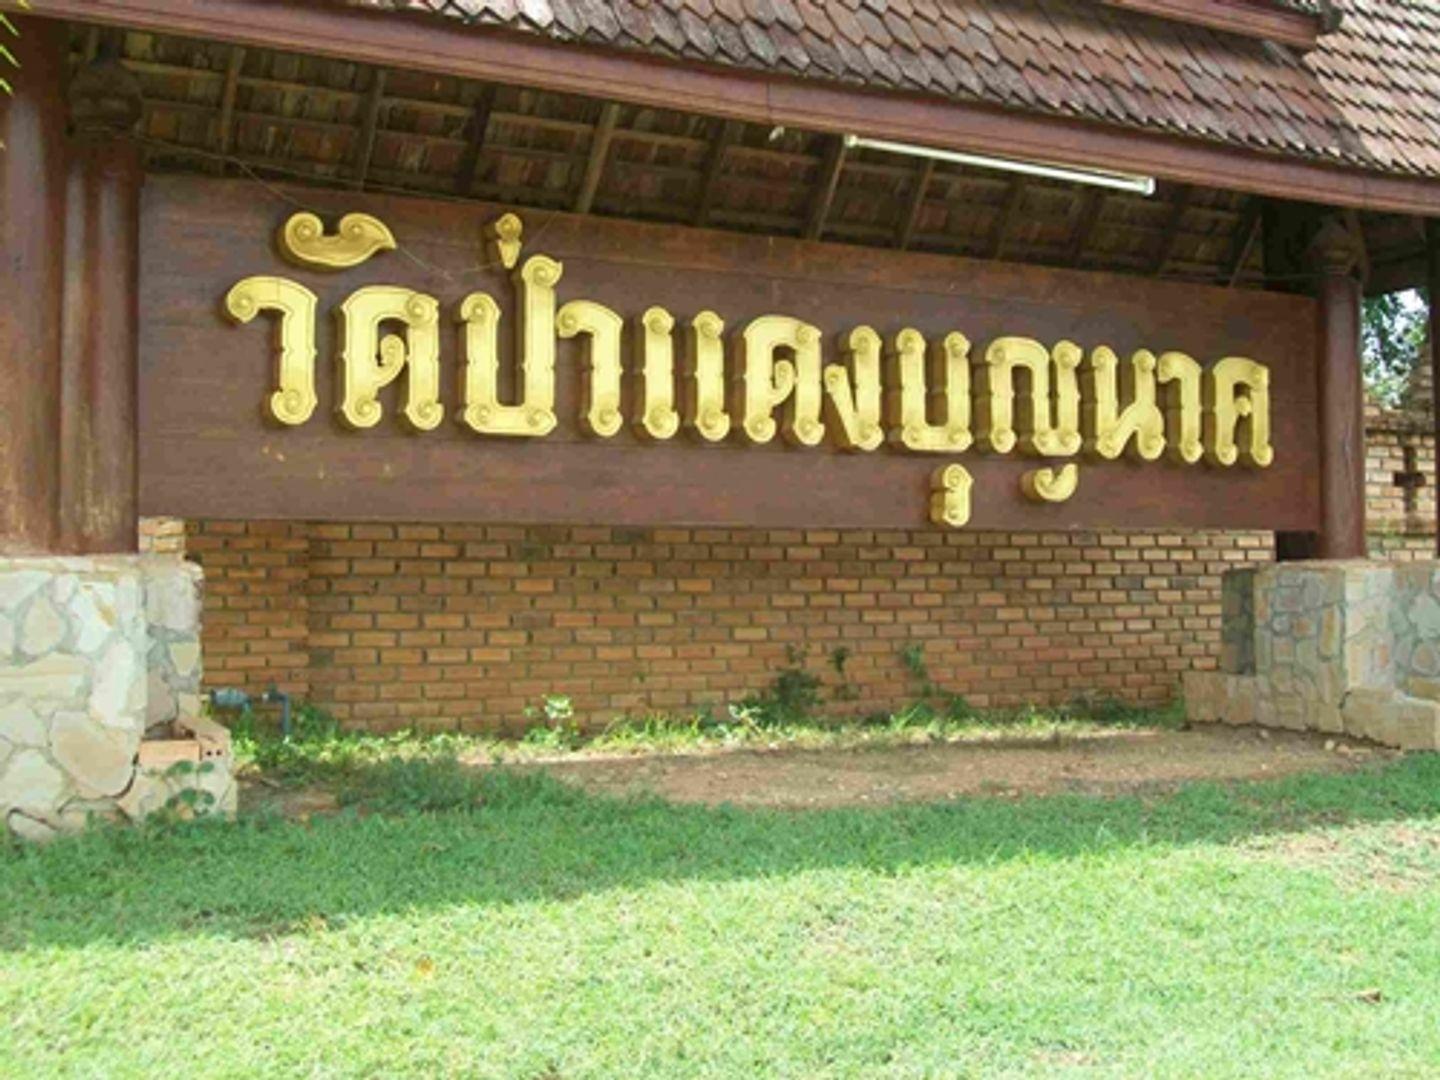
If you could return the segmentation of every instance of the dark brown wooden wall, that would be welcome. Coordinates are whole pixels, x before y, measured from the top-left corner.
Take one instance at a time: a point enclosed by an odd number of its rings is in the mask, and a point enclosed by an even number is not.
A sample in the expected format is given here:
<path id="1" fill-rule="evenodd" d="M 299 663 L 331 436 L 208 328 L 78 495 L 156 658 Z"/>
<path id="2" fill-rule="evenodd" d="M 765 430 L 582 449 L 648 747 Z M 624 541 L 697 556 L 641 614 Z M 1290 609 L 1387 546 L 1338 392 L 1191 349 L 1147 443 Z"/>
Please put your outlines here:
<path id="1" fill-rule="evenodd" d="M 192 517 L 715 525 L 913 527 L 926 523 L 930 475 L 939 464 L 960 459 L 975 476 L 973 527 L 1050 530 L 1084 527 L 1208 527 L 1314 529 L 1318 521 L 1315 304 L 1310 298 L 1084 273 L 526 211 L 525 255 L 545 253 L 565 263 L 558 299 L 594 298 L 631 319 L 652 304 L 667 307 L 682 327 L 700 309 L 715 309 L 736 332 L 753 316 L 769 312 L 797 315 L 823 328 L 829 360 L 840 334 L 864 322 L 889 337 L 909 325 L 934 338 L 960 329 L 980 352 L 1003 333 L 1131 351 L 1181 349 L 1207 364 L 1225 355 L 1247 355 L 1270 366 L 1275 464 L 1264 470 L 1082 460 L 1079 492 L 1066 504 L 1036 506 L 1021 496 L 1019 476 L 1043 462 L 1017 454 L 922 455 L 886 447 L 872 453 L 755 445 L 735 437 L 723 444 L 704 444 L 685 429 L 668 443 L 645 444 L 628 429 L 611 439 L 590 438 L 579 429 L 581 357 L 576 342 L 558 343 L 558 429 L 544 440 L 477 437 L 457 424 L 462 358 L 455 306 L 471 290 L 489 291 L 503 307 L 502 331 L 517 321 L 510 282 L 484 241 L 484 227 L 506 207 L 268 187 L 249 182 L 153 177 L 147 187 L 142 239 L 141 500 L 144 514 Z M 333 418 L 335 329 L 328 312 L 356 286 L 399 283 L 439 297 L 448 330 L 442 342 L 447 420 L 433 433 L 409 433 L 398 418 L 403 379 L 382 394 L 387 417 L 371 431 L 349 432 Z M 220 303 L 232 283 L 251 274 L 281 274 L 303 282 L 321 297 L 319 411 L 303 428 L 278 428 L 261 417 L 273 372 L 273 335 L 262 320 L 236 327 L 223 316 Z M 329 218 L 362 209 L 390 225 L 402 247 L 347 272 L 325 274 L 289 267 L 272 246 L 277 228 L 301 206 Z"/>

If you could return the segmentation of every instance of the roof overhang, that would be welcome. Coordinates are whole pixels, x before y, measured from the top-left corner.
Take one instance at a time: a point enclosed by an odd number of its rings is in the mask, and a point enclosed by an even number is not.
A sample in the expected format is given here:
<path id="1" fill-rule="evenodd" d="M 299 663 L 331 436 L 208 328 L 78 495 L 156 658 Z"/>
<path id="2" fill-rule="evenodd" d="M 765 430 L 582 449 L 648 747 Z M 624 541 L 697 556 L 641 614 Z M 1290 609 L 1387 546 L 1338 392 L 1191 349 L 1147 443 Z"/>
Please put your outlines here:
<path id="1" fill-rule="evenodd" d="M 1440 180 L 1382 174 L 1174 136 L 930 97 L 864 90 L 833 83 L 756 73 L 455 25 L 437 18 L 327 4 L 252 0 L 34 0 L 35 15 L 188 36 L 593 96 L 667 109 L 682 101 L 687 109 L 723 117 L 838 133 L 848 133 L 1088 167 L 1147 174 L 1171 181 L 1327 205 L 1394 213 L 1440 216 Z"/>
<path id="2" fill-rule="evenodd" d="M 1309 51 L 1318 45 L 1321 33 L 1326 29 L 1325 21 L 1320 15 L 1278 5 L 1274 0 L 1099 0 L 1107 6 L 1287 45 L 1302 51 Z"/>

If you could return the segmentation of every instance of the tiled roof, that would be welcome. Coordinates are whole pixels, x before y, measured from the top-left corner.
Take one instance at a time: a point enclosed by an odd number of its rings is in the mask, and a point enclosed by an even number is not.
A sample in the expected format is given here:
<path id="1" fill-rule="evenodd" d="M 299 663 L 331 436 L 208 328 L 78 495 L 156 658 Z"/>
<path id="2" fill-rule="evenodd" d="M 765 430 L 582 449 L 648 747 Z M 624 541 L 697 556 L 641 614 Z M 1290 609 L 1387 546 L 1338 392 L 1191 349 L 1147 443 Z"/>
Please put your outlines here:
<path id="1" fill-rule="evenodd" d="M 472 24 L 751 70 L 878 88 L 922 93 L 1043 113 L 1072 116 L 1394 173 L 1440 177 L 1440 3 L 1435 0 L 1336 0 L 1344 22 L 1308 53 L 1241 36 L 1126 12 L 1091 0 L 350 0 L 370 6 L 426 11 Z"/>

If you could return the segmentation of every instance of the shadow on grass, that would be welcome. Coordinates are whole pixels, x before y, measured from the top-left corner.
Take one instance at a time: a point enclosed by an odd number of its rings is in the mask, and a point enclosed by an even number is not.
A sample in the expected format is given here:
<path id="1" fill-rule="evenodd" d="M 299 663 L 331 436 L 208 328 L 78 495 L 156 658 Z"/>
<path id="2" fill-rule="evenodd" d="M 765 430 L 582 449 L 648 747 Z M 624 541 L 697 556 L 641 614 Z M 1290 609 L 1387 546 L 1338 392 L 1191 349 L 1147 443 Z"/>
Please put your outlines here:
<path id="1" fill-rule="evenodd" d="M 812 811 L 744 810 L 592 796 L 540 774 L 468 770 L 446 761 L 382 763 L 365 767 L 348 779 L 348 798 L 375 811 L 406 807 L 406 813 L 348 811 L 302 823 L 261 817 L 237 823 L 97 831 L 40 848 L 0 849 L 0 950 L 152 942 L 176 936 L 273 937 L 366 916 L 448 906 L 553 901 L 659 881 L 717 881 L 772 877 L 837 867 L 889 874 L 924 865 L 990 864 L 1013 859 L 1057 859 L 1235 840 L 1320 826 L 1440 816 L 1440 755 L 1415 755 L 1379 768 L 1236 785 L 1198 784 L 1160 795 L 1109 798 L 1068 795 L 1018 800 L 970 799 L 938 804 Z"/>

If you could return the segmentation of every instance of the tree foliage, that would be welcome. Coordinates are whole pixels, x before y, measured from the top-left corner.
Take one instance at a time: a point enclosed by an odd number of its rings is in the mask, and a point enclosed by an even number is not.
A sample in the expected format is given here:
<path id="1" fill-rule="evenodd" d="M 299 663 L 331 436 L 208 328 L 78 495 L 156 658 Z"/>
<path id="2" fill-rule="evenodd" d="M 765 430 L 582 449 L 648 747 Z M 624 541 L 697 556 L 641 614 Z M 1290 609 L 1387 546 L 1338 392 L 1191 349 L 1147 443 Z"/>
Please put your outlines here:
<path id="1" fill-rule="evenodd" d="M 1370 393 L 1385 404 L 1395 404 L 1403 394 L 1413 371 L 1419 363 L 1427 332 L 1428 308 L 1424 293 L 1411 290 L 1369 297 L 1364 300 L 1362 316 L 1362 338 L 1365 381 Z"/>

